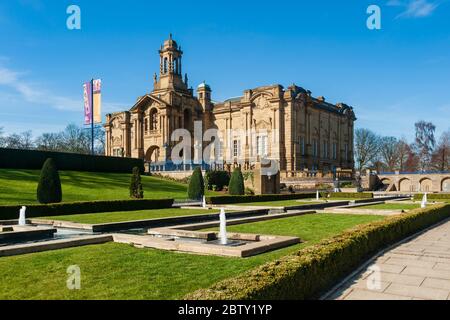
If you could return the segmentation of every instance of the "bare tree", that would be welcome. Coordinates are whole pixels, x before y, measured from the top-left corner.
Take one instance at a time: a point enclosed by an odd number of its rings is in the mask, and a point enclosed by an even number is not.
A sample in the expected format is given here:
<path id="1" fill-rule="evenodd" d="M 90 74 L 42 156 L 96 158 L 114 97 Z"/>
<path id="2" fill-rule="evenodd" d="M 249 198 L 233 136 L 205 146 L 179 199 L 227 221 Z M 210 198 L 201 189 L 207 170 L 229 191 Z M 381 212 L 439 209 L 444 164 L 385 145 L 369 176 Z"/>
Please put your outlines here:
<path id="1" fill-rule="evenodd" d="M 41 136 L 37 138 L 35 143 L 38 150 L 47 151 L 63 151 L 63 146 L 62 133 L 45 133 L 41 135 Z"/>
<path id="2" fill-rule="evenodd" d="M 450 169 L 450 130 L 443 133 L 440 138 L 439 143 L 436 148 L 432 156 L 432 165 L 433 169 L 440 171 L 446 171 Z"/>
<path id="3" fill-rule="evenodd" d="M 9 135 L 2 139 L 4 141 L 3 143 L 4 147 L 8 148 L 17 149 L 34 149 L 34 144 L 31 131 L 27 131 L 19 134 L 14 133 Z"/>
<path id="4" fill-rule="evenodd" d="M 380 138 L 373 132 L 367 129 L 360 128 L 355 130 L 355 158 L 358 170 L 362 170 L 368 167 L 378 160 L 377 157 L 379 149 L 379 142 Z"/>
<path id="5" fill-rule="evenodd" d="M 410 146 L 405 138 L 401 138 L 398 142 L 397 145 L 398 163 L 398 167 L 399 171 L 406 171 L 406 164 L 410 155 L 411 151 L 411 147 Z"/>
<path id="6" fill-rule="evenodd" d="M 0 147 L 5 147 L 6 143 L 5 142 L 5 138 L 3 136 L 4 131 L 3 127 L 0 127 Z"/>
<path id="7" fill-rule="evenodd" d="M 415 139 L 414 148 L 419 160 L 419 170 L 424 171 L 430 169 L 431 165 L 431 157 L 433 150 L 435 146 L 435 139 L 434 134 L 436 127 L 430 122 L 420 121 L 415 124 Z"/>
<path id="8" fill-rule="evenodd" d="M 399 154 L 398 150 L 399 142 L 396 137 L 382 137 L 380 140 L 380 155 L 383 162 L 386 166 L 389 171 L 393 172 L 398 168 L 399 160 Z"/>

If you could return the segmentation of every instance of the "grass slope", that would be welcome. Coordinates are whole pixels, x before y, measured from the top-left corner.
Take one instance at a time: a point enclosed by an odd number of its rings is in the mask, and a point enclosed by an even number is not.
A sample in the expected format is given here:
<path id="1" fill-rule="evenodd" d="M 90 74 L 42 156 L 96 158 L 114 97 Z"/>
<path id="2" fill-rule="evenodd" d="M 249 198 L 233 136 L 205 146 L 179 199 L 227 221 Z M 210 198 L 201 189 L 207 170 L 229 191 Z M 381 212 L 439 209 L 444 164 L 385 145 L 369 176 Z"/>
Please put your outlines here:
<path id="1" fill-rule="evenodd" d="M 63 202 L 102 200 L 129 199 L 129 187 L 131 174 L 109 173 L 101 173 L 66 171 L 60 171 L 63 195 Z M 36 192 L 40 171 L 35 170 L 0 169 L 0 204 L 29 204 L 36 203 Z M 187 185 L 154 177 L 146 176 L 142 176 L 142 180 L 144 191 L 144 197 L 149 199 L 168 198 L 178 198 L 183 199 L 187 198 Z M 214 193 L 209 193 L 209 195 L 214 195 Z"/>
<path id="2" fill-rule="evenodd" d="M 387 203 L 383 204 L 380 204 L 364 206 L 360 207 L 362 209 L 369 209 L 388 210 L 409 210 L 413 209 L 420 208 L 420 204 L 402 203 Z"/>
<path id="3" fill-rule="evenodd" d="M 96 224 L 127 221 L 151 219 L 195 215 L 218 213 L 217 210 L 187 209 L 169 208 L 171 209 L 142 210 L 138 211 L 110 212 L 89 214 L 67 215 L 61 216 L 39 217 L 39 219 L 57 220 L 88 224 Z"/>
<path id="4" fill-rule="evenodd" d="M 322 239 L 338 234 L 352 226 L 384 218 L 377 216 L 366 216 L 327 214 L 314 214 L 228 227 L 230 231 L 252 232 L 256 233 L 300 236 L 306 242 L 279 250 L 244 259 L 186 254 L 150 249 L 138 249 L 128 245 L 112 243 L 37 253 L 11 257 L 0 257 L 0 299 L 180 299 L 186 294 L 200 288 L 209 286 L 218 281 L 238 274 L 261 264 L 318 242 Z M 67 276 L 66 269 L 72 265 L 78 265 L 81 269 L 81 290 L 68 290 L 66 286 Z"/>

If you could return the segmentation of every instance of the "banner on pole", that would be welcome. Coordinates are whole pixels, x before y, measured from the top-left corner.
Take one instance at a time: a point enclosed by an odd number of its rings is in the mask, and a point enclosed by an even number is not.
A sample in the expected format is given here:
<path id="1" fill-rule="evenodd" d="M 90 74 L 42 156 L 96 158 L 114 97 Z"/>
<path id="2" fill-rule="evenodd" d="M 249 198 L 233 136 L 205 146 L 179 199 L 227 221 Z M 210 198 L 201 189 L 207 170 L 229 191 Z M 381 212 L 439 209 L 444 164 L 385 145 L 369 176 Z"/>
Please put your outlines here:
<path id="1" fill-rule="evenodd" d="M 94 124 L 98 124 L 102 123 L 101 114 L 101 79 L 96 79 L 98 80 L 93 80 L 93 100 L 94 106 L 93 104 L 93 109 L 94 115 L 93 113 Z"/>
<path id="2" fill-rule="evenodd" d="M 84 125 L 98 124 L 102 124 L 101 113 L 101 81 L 102 80 L 98 79 L 91 82 L 86 82 L 83 86 L 84 108 Z"/>
<path id="3" fill-rule="evenodd" d="M 83 85 L 83 89 L 84 109 L 84 124 L 87 125 L 91 125 L 92 119 L 92 89 L 91 82 L 87 82 Z"/>

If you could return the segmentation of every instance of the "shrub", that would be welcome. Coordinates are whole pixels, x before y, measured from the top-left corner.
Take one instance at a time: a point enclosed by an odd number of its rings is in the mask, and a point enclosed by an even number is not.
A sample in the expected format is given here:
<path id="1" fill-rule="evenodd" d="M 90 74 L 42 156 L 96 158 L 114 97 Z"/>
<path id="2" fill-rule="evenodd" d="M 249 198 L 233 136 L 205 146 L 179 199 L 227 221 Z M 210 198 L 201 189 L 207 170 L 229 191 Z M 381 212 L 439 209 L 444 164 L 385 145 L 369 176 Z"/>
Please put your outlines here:
<path id="1" fill-rule="evenodd" d="M 53 159 L 49 158 L 45 162 L 41 170 L 40 176 L 37 189 L 37 199 L 39 203 L 43 204 L 54 203 L 58 203 L 62 201 L 62 192 L 60 179 L 58 171 L 55 163 Z"/>
<path id="2" fill-rule="evenodd" d="M 358 226 L 346 231 L 339 235 L 322 241 L 318 244 L 301 250 L 295 253 L 270 262 L 232 278 L 221 281 L 206 289 L 201 289 L 187 295 L 186 299 L 248 300 L 295 299 L 313 299 L 318 297 L 370 256 L 381 249 L 440 221 L 450 216 L 450 205 L 443 205 L 425 209 L 416 209 L 402 215 L 392 216 L 380 221 Z"/>
<path id="3" fill-rule="evenodd" d="M 250 188 L 246 187 L 245 190 L 245 195 L 253 195 L 255 194 L 254 190 L 253 190 Z"/>
<path id="4" fill-rule="evenodd" d="M 72 202 L 52 204 L 37 204 L 27 205 L 27 217 L 31 218 L 35 217 L 79 214 L 107 212 L 128 211 L 171 208 L 174 201 L 173 199 L 140 199 L 138 200 L 123 200 L 101 201 L 77 202 Z M 7 205 L 5 206 L 0 206 L 0 220 L 17 219 L 21 205 Z"/>
<path id="5" fill-rule="evenodd" d="M 216 190 L 219 191 L 223 190 L 224 187 L 228 185 L 230 180 L 230 176 L 228 172 L 226 171 L 212 170 L 214 171 L 207 171 L 205 175 L 205 186 L 206 184 L 208 190 L 213 190 L 213 186 L 216 186 Z"/>
<path id="6" fill-rule="evenodd" d="M 138 167 L 134 167 L 132 171 L 131 181 L 130 186 L 130 197 L 136 199 L 141 199 L 144 197 L 144 193 L 142 183 L 141 181 L 140 170 Z"/>
<path id="7" fill-rule="evenodd" d="M 69 153 L 32 150 L 22 150 L 16 149 L 0 148 L 0 168 L 23 169 L 41 169 L 46 159 L 51 158 L 58 164 L 58 170 L 65 170 L 99 172 L 125 172 L 129 173 L 133 167 L 139 167 L 142 173 L 144 170 L 144 163 L 142 159 L 115 157 Z"/>
<path id="8" fill-rule="evenodd" d="M 297 194 L 275 194 L 253 195 L 235 195 L 215 196 L 206 198 L 206 202 L 209 204 L 230 204 L 237 203 L 260 202 L 276 201 L 285 200 L 293 200 L 300 199 L 315 198 L 316 193 L 299 193 Z"/>
<path id="9" fill-rule="evenodd" d="M 229 188 L 228 191 L 230 195 L 244 195 L 245 190 L 244 185 L 244 179 L 240 168 L 235 168 L 231 176 L 229 184 Z"/>
<path id="10" fill-rule="evenodd" d="M 350 198 L 365 199 L 369 199 L 373 198 L 373 193 L 367 192 L 335 192 L 331 193 L 330 193 L 329 197 L 332 198 Z"/>
<path id="11" fill-rule="evenodd" d="M 316 189 L 325 190 L 329 190 L 334 188 L 329 184 L 321 183 L 320 183 L 316 183 L 315 187 Z"/>
<path id="12" fill-rule="evenodd" d="M 189 182 L 188 191 L 188 198 L 196 200 L 201 199 L 204 194 L 204 183 L 202 174 L 201 169 L 200 167 L 196 167 L 194 170 Z"/>
<path id="13" fill-rule="evenodd" d="M 427 199 L 430 200 L 450 200 L 450 194 L 427 194 Z M 413 199 L 419 201 L 422 200 L 424 194 L 415 194 Z"/>

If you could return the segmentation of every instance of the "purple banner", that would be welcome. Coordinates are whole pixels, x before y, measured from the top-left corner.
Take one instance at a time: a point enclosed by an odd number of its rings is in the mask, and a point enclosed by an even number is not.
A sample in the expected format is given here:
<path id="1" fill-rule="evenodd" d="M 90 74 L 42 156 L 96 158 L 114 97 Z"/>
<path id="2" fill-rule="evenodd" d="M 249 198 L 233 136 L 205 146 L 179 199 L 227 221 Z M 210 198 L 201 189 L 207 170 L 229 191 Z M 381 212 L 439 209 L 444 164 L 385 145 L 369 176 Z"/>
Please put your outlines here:
<path id="1" fill-rule="evenodd" d="M 93 112 L 92 103 L 92 86 L 91 82 L 88 82 L 83 85 L 84 106 L 84 121 L 85 125 L 90 125 L 92 121 L 92 110 Z"/>

